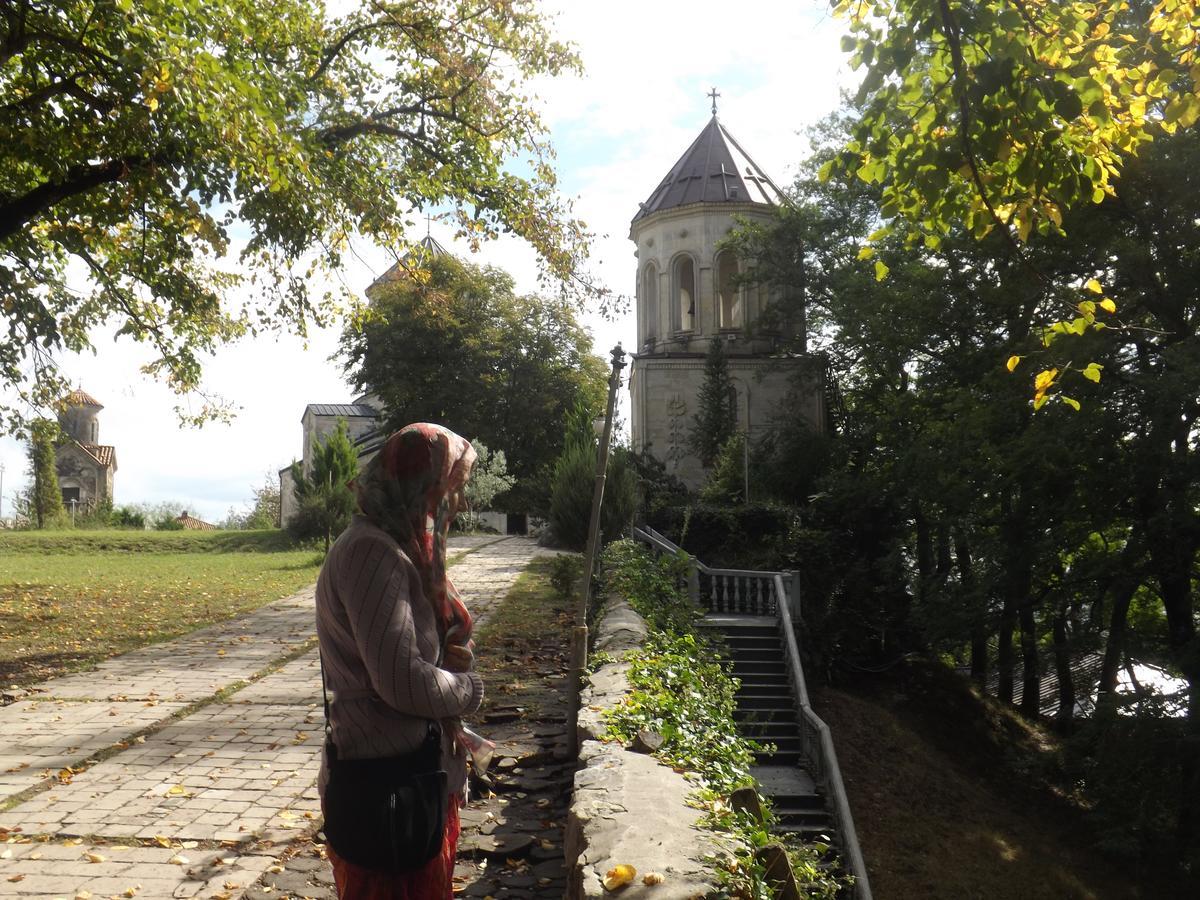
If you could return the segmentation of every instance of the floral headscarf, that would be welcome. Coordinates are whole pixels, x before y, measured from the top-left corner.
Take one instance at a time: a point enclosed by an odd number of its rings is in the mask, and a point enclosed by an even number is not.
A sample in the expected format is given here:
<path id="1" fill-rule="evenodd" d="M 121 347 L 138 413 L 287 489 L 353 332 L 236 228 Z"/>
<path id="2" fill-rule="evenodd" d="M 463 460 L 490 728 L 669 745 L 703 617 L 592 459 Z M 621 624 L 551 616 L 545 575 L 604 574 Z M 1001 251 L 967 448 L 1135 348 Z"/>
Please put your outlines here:
<path id="1" fill-rule="evenodd" d="M 424 591 L 436 613 L 443 642 L 466 645 L 471 631 L 471 617 L 446 572 L 446 538 L 453 517 L 451 509 L 467 482 L 477 454 L 467 440 L 441 426 L 427 423 L 411 424 L 393 434 L 354 482 L 361 511 L 398 542 L 419 571 Z"/>

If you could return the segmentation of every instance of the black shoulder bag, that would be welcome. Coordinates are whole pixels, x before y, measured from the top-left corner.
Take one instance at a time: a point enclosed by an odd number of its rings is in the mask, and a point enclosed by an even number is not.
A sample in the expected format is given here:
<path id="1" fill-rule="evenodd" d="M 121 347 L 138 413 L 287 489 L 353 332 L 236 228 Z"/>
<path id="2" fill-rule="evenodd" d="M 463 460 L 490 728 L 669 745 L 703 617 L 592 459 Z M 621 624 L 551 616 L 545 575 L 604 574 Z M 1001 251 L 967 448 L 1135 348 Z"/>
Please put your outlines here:
<path id="1" fill-rule="evenodd" d="M 325 747 L 328 775 L 323 801 L 325 838 L 338 856 L 366 869 L 399 873 L 418 869 L 438 854 L 443 845 L 448 809 L 447 773 L 441 767 L 441 727 L 431 719 L 422 745 L 409 753 L 390 757 L 363 759 L 340 759 L 333 740 L 329 712 L 330 708 L 322 661 L 321 671 L 325 716 Z"/>

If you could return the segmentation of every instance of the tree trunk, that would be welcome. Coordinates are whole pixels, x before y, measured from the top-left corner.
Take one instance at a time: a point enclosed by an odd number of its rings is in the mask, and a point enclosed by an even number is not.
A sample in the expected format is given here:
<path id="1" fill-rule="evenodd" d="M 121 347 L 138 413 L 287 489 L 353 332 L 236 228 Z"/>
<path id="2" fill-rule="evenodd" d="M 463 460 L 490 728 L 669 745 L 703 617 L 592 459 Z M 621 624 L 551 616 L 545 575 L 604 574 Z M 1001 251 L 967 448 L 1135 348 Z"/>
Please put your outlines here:
<path id="1" fill-rule="evenodd" d="M 918 575 L 918 602 L 923 605 L 927 598 L 934 574 L 934 549 L 931 529 L 922 509 L 919 501 L 913 499 L 911 512 L 914 524 L 916 545 L 916 556 Z"/>
<path id="2" fill-rule="evenodd" d="M 965 536 L 956 532 L 954 538 L 954 551 L 960 584 L 967 602 L 972 605 L 971 628 L 971 654 L 970 659 L 971 679 L 982 688 L 985 687 L 989 667 L 985 610 L 976 607 L 982 605 L 976 594 L 976 587 L 970 546 Z"/>
<path id="3" fill-rule="evenodd" d="M 1019 618 L 1023 664 L 1023 692 L 1021 706 L 1022 713 L 1031 718 L 1037 718 L 1040 713 L 1040 692 L 1041 682 L 1037 643 L 1036 622 L 1034 606 L 1030 597 L 1026 597 L 1025 602 L 1020 605 Z"/>
<path id="4" fill-rule="evenodd" d="M 997 693 L 998 699 L 1005 703 L 1012 704 L 1014 695 L 1014 656 L 1013 633 L 1016 622 L 1016 613 L 1010 596 L 1006 594 L 1003 599 L 1003 605 L 1000 616 L 998 640 L 997 665 L 999 679 Z"/>
<path id="5" fill-rule="evenodd" d="M 1056 717 L 1056 724 L 1061 732 L 1068 733 L 1072 730 L 1076 697 L 1072 674 L 1067 622 L 1066 608 L 1057 610 L 1053 622 L 1053 640 L 1055 664 L 1059 687 L 1058 694 L 1058 709 Z"/>
<path id="6" fill-rule="evenodd" d="M 1108 635 L 1102 663 L 1097 698 L 1097 705 L 1108 705 L 1114 703 L 1116 698 L 1119 670 L 1125 655 L 1127 631 L 1127 620 L 1129 608 L 1138 586 L 1136 578 L 1119 582 L 1113 589 L 1113 603 L 1110 618 Z"/>

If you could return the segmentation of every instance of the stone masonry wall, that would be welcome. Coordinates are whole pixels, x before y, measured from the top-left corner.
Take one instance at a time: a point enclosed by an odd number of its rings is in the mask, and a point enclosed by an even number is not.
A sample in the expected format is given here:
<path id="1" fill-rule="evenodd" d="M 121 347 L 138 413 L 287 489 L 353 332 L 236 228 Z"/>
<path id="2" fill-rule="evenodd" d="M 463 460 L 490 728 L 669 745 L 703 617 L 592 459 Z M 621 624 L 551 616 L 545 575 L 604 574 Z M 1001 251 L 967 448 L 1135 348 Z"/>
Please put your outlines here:
<path id="1" fill-rule="evenodd" d="M 620 660 L 599 666 L 582 692 L 579 721 L 580 767 L 575 776 L 574 791 L 566 829 L 565 850 L 568 867 L 568 900 L 606 897 L 602 884 L 606 872 L 618 864 L 634 865 L 638 874 L 633 883 L 619 891 L 623 900 L 690 900 L 708 895 L 715 889 L 705 857 L 724 854 L 715 836 L 696 827 L 702 813 L 686 804 L 694 785 L 653 757 L 623 748 L 619 743 L 607 742 L 602 712 L 620 703 L 630 689 L 627 677 L 629 664 Z M 595 629 L 595 650 L 618 656 L 645 643 L 647 625 L 624 599 L 610 595 Z M 657 872 L 665 878 L 661 884 L 644 885 L 641 878 L 649 872 Z"/>

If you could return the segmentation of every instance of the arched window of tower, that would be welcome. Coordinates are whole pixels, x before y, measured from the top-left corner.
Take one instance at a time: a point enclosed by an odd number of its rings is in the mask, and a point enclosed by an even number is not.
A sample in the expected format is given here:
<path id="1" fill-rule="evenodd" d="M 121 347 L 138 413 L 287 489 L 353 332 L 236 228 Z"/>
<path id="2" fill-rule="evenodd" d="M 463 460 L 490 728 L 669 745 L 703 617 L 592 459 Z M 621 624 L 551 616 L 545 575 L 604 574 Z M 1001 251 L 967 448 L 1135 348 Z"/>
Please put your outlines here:
<path id="1" fill-rule="evenodd" d="M 656 265 L 651 261 L 644 269 L 642 291 L 645 329 L 644 334 L 646 341 L 657 337 L 658 314 L 658 304 L 657 300 L 658 286 L 658 274 Z"/>
<path id="2" fill-rule="evenodd" d="M 732 329 L 741 328 L 744 323 L 743 291 L 735 285 L 738 268 L 737 259 L 733 253 L 727 250 L 718 254 L 715 267 L 717 274 L 717 303 L 719 319 L 719 328 L 724 329 Z"/>
<path id="3" fill-rule="evenodd" d="M 696 281 L 695 264 L 690 256 L 682 255 L 675 261 L 673 274 L 674 308 L 673 314 L 678 331 L 694 331 L 696 311 L 696 294 L 695 289 Z"/>

